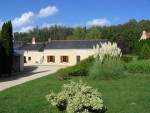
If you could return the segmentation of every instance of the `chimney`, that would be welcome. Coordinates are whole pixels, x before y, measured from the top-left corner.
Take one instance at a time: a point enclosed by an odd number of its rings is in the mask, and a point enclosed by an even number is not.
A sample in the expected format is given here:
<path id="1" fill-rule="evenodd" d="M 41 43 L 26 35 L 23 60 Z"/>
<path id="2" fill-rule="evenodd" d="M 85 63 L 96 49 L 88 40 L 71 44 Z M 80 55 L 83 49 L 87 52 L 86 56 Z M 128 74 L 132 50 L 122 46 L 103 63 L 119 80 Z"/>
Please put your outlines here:
<path id="1" fill-rule="evenodd" d="M 33 35 L 32 40 L 32 44 L 35 44 L 35 37 Z"/>
<path id="2" fill-rule="evenodd" d="M 48 42 L 51 42 L 51 38 L 50 39 L 49 37 Z"/>

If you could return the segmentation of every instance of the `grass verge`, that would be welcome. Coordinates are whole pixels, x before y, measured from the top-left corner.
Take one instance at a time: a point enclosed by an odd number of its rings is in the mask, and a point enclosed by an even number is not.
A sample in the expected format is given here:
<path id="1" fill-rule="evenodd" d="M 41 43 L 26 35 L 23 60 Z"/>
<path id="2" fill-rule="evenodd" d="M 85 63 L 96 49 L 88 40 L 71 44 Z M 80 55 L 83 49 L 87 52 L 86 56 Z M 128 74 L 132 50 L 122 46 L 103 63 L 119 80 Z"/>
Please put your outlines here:
<path id="1" fill-rule="evenodd" d="M 147 74 L 131 74 L 133 75 L 128 74 L 126 78 L 119 79 L 113 80 L 92 80 L 87 76 L 82 78 L 82 80 L 93 87 L 98 89 L 102 94 L 102 98 L 104 101 L 108 109 L 107 113 L 148 113 L 150 110 L 150 102 L 149 104 L 150 96 L 150 90 L 149 86 L 150 82 L 150 76 Z M 28 82 L 8 89 L 0 92 L 0 113 L 59 113 L 59 111 L 55 108 L 51 106 L 49 102 L 45 99 L 45 96 L 50 93 L 50 90 L 52 90 L 56 93 L 60 91 L 61 87 L 64 83 L 69 83 L 69 80 L 58 80 L 54 74 L 51 75 L 47 76 Z M 82 77 L 74 77 L 73 76 L 72 80 L 77 81 Z"/>

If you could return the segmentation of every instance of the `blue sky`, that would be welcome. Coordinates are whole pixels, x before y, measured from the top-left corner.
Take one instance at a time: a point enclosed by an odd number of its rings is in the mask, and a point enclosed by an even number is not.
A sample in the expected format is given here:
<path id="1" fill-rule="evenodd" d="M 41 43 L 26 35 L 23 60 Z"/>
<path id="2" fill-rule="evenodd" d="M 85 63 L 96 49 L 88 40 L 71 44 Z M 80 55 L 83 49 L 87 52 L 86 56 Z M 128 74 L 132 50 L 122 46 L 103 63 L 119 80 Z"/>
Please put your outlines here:
<path id="1" fill-rule="evenodd" d="M 150 20 L 150 16 L 149 12 L 150 8 L 150 0 L 0 0 L 0 30 L 2 25 L 5 21 L 11 20 L 12 22 L 14 31 L 24 32 L 37 26 L 41 28 L 50 26 L 56 24 L 64 26 L 69 26 L 73 27 L 80 26 L 91 26 L 95 25 L 96 26 L 113 25 L 122 24 L 129 21 L 129 20 L 134 18 L 138 21 L 143 20 L 141 19 Z"/>

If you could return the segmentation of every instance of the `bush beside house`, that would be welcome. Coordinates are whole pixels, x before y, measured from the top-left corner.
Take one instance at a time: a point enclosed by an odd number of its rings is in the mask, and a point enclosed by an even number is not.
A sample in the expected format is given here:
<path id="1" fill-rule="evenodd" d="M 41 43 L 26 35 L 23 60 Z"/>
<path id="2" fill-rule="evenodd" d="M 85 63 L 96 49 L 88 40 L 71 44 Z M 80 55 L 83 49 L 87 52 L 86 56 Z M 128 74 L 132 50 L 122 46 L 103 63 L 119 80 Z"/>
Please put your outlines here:
<path id="1" fill-rule="evenodd" d="M 58 71 L 57 71 L 56 75 L 57 73 L 58 78 L 62 78 L 61 79 L 68 77 L 66 76 L 86 76 L 87 75 L 89 70 L 93 64 L 94 60 L 94 57 L 92 56 L 89 57 L 81 61 L 75 65 L 74 66 L 63 69 L 61 69 Z"/>
<path id="2" fill-rule="evenodd" d="M 91 68 L 89 72 L 89 75 L 93 77 L 91 78 L 98 79 L 109 79 L 120 78 L 124 76 L 124 67 L 120 60 L 121 54 L 122 56 L 121 49 L 118 48 L 116 43 L 112 43 L 108 42 L 109 43 L 104 43 L 99 46 L 98 44 L 97 47 L 94 47 L 95 51 L 95 55 L 96 61 L 95 61 L 93 66 Z"/>

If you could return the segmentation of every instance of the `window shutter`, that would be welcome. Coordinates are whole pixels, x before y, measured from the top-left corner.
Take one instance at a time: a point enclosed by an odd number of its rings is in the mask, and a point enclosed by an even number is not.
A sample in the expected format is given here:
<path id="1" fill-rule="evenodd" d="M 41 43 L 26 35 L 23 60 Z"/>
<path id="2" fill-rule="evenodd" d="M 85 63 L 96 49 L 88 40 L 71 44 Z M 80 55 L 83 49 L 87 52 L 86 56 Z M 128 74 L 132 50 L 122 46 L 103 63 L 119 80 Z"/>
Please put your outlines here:
<path id="1" fill-rule="evenodd" d="M 47 62 L 49 62 L 49 56 L 47 56 Z"/>
<path id="2" fill-rule="evenodd" d="M 69 62 L 69 58 L 70 57 L 66 56 L 67 64 Z"/>
<path id="3" fill-rule="evenodd" d="M 55 63 L 55 56 L 53 56 L 53 63 Z"/>
<path id="4" fill-rule="evenodd" d="M 62 64 L 62 61 L 63 57 L 61 55 L 60 57 L 60 61 Z"/>

